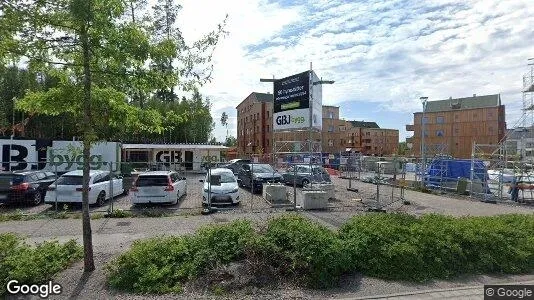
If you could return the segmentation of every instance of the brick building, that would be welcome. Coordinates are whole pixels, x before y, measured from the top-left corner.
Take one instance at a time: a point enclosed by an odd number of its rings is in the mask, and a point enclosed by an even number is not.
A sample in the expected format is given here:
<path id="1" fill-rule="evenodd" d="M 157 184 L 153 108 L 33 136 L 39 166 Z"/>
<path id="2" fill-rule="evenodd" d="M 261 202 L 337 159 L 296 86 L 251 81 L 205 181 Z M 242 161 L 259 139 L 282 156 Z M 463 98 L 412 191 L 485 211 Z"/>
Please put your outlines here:
<path id="1" fill-rule="evenodd" d="M 412 143 L 412 156 L 421 157 L 422 127 L 422 121 L 425 121 L 425 145 L 427 156 L 432 156 L 436 154 L 443 154 L 450 155 L 456 158 L 471 158 L 473 142 L 480 144 L 498 144 L 504 137 L 506 128 L 505 115 L 505 107 L 501 103 L 500 93 L 494 95 L 476 96 L 454 99 L 450 98 L 446 100 L 428 101 L 423 119 L 423 112 L 414 112 L 414 125 L 406 125 L 406 130 L 415 132 L 412 138 L 407 138 L 407 143 Z"/>
<path id="2" fill-rule="evenodd" d="M 352 150 L 367 155 L 390 155 L 397 152 L 399 137 L 398 129 L 382 129 L 374 122 L 347 121 L 340 118 L 339 107 L 333 106 L 323 106 L 322 132 L 320 134 L 320 138 L 322 142 L 322 152 L 329 153 L 337 153 Z M 272 129 L 272 94 L 257 93 L 253 92 L 237 106 L 237 148 L 239 156 L 261 153 L 272 153 L 274 141 L 306 141 L 309 137 L 309 132 L 303 131 L 286 132 L 273 134 Z M 312 139 L 319 140 L 320 133 L 313 133 Z"/>

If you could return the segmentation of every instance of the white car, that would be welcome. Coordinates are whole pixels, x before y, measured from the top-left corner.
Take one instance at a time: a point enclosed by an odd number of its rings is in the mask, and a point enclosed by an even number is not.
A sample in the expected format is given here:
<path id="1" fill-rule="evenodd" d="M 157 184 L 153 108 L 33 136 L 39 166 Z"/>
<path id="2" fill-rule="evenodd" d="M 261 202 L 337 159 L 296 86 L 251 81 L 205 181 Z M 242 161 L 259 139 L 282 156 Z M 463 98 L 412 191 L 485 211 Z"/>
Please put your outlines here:
<path id="1" fill-rule="evenodd" d="M 238 205 L 240 201 L 239 196 L 239 189 L 237 180 L 231 169 L 222 168 L 216 168 L 209 171 L 204 180 L 200 182 L 204 182 L 203 189 L 203 204 L 204 206 L 208 205 L 208 199 L 212 198 L 211 199 L 211 204 L 227 204 Z M 209 180 L 210 175 L 213 183 L 214 176 L 220 177 L 220 181 L 218 185 L 214 184 L 210 185 Z"/>
<path id="2" fill-rule="evenodd" d="M 146 172 L 139 174 L 130 191 L 131 200 L 133 204 L 165 203 L 176 204 L 180 198 L 187 193 L 186 186 L 186 178 L 179 175 L 178 173 L 170 171 L 152 171 L 150 172 Z"/>
<path id="3" fill-rule="evenodd" d="M 44 202 L 49 204 L 60 203 L 82 203 L 82 194 L 83 170 L 76 170 L 64 174 L 48 187 Z M 117 177 L 112 173 L 108 171 L 90 170 L 89 175 L 89 204 L 96 204 L 99 206 L 103 205 L 106 200 L 111 198 L 111 194 L 115 197 L 125 193 L 122 179 Z"/>

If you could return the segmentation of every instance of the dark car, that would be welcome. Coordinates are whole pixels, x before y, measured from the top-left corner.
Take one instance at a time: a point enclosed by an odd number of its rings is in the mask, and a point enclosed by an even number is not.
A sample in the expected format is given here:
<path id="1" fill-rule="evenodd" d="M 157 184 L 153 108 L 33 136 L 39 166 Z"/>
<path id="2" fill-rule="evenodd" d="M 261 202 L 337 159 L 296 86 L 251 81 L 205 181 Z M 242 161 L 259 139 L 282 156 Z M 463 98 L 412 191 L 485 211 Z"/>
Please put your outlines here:
<path id="1" fill-rule="evenodd" d="M 263 188 L 263 183 L 272 182 L 282 182 L 283 178 L 271 165 L 267 164 L 244 164 L 238 174 L 238 182 L 241 187 L 247 187 L 252 189 L 252 192 L 261 192 Z"/>
<path id="2" fill-rule="evenodd" d="M 232 171 L 234 174 L 238 174 L 242 168 L 243 165 L 245 164 L 249 164 L 252 162 L 248 159 L 235 159 L 228 161 L 228 163 L 220 166 L 222 168 L 226 168 L 232 170 Z"/>
<path id="3" fill-rule="evenodd" d="M 11 204 L 29 204 L 36 205 L 40 204 L 43 200 L 48 187 L 51 184 L 57 179 L 54 173 L 41 171 L 24 171 L 22 172 L 16 172 L 0 173 L 0 203 Z"/>
<path id="4" fill-rule="evenodd" d="M 306 186 L 310 183 L 317 183 L 332 182 L 329 174 L 324 168 L 320 166 L 312 165 L 313 166 L 302 164 L 304 165 L 294 165 L 288 168 L 286 172 L 282 174 L 285 183 L 292 185 L 295 180 L 296 185 L 302 186 Z"/>

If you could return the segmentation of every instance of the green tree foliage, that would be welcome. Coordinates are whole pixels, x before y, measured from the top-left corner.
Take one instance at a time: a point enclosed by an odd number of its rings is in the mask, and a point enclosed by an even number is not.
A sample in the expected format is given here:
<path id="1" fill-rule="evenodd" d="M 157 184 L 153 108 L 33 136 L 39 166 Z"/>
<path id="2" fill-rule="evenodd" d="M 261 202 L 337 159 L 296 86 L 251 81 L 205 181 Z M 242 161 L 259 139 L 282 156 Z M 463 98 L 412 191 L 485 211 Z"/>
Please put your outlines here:
<path id="1" fill-rule="evenodd" d="M 170 125 L 169 120 L 176 120 L 176 114 L 163 114 L 154 107 L 132 106 L 131 102 L 153 95 L 156 91 L 172 89 L 178 83 L 186 85 L 188 76 L 187 71 L 208 60 L 183 61 L 184 67 L 176 70 L 168 67 L 178 58 L 179 49 L 183 48 L 179 41 L 169 35 L 164 39 L 154 38 L 149 14 L 146 19 L 137 21 L 134 16 L 127 15 L 136 4 L 131 0 L 59 0 L 53 1 L 30 0 L 26 1 L 0 1 L 0 62 L 10 61 L 16 64 L 27 62 L 29 72 L 57 78 L 57 84 L 47 89 L 33 89 L 16 102 L 16 108 L 27 113 L 58 117 L 64 115 L 71 116 L 76 121 L 77 127 L 83 138 L 83 171 L 82 214 L 85 272 L 94 270 L 92 242 L 88 203 L 89 159 L 91 143 L 97 140 L 108 139 L 130 132 L 141 135 L 164 133 L 164 124 Z M 219 35 L 224 31 L 219 25 L 218 31 L 208 34 L 208 39 L 195 43 L 193 47 L 205 51 L 217 43 Z M 214 125 L 210 116 L 196 115 L 200 120 L 200 126 L 194 130 L 209 133 Z M 202 108 L 210 105 L 204 102 L 196 91 L 192 103 Z M 201 78 L 193 78 L 185 90 L 193 90 L 202 82 Z M 166 68 L 155 68 L 145 67 L 156 62 L 166 62 Z"/>
<path id="2" fill-rule="evenodd" d="M 233 147 L 237 146 L 237 139 L 233 136 L 228 136 L 226 137 L 225 146 L 229 147 Z"/>

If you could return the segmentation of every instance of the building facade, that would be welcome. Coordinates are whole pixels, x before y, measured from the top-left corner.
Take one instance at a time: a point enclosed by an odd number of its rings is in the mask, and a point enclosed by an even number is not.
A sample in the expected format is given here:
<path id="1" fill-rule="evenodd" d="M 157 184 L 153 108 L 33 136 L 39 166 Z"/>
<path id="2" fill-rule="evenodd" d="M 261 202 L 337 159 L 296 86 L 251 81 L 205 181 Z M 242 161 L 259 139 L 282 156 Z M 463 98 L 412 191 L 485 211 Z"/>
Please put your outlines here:
<path id="1" fill-rule="evenodd" d="M 506 128 L 505 115 L 505 107 L 501 103 L 500 94 L 492 95 L 478 96 L 474 95 L 471 97 L 433 101 L 428 101 L 424 112 L 414 112 L 414 123 L 406 126 L 406 130 L 415 132 L 413 136 L 405 141 L 412 146 L 411 154 L 416 157 L 422 157 L 422 140 L 424 127 L 425 156 L 430 157 L 438 154 L 449 155 L 456 158 L 471 158 L 473 143 L 495 145 L 503 140 Z"/>
<path id="2" fill-rule="evenodd" d="M 340 118 L 339 106 L 322 106 L 322 131 L 312 133 L 311 139 L 315 141 L 321 141 L 322 153 L 338 153 L 348 151 L 358 152 L 367 155 L 375 155 L 379 156 L 395 154 L 398 148 L 399 136 L 399 131 L 394 129 L 382 129 L 374 122 L 347 121 Z M 254 154 L 266 154 L 278 151 L 272 146 L 283 144 L 283 141 L 306 141 L 310 139 L 309 131 L 272 132 L 272 104 L 273 98 L 272 94 L 252 93 L 237 106 L 237 144 L 238 156 L 246 156 Z"/>

